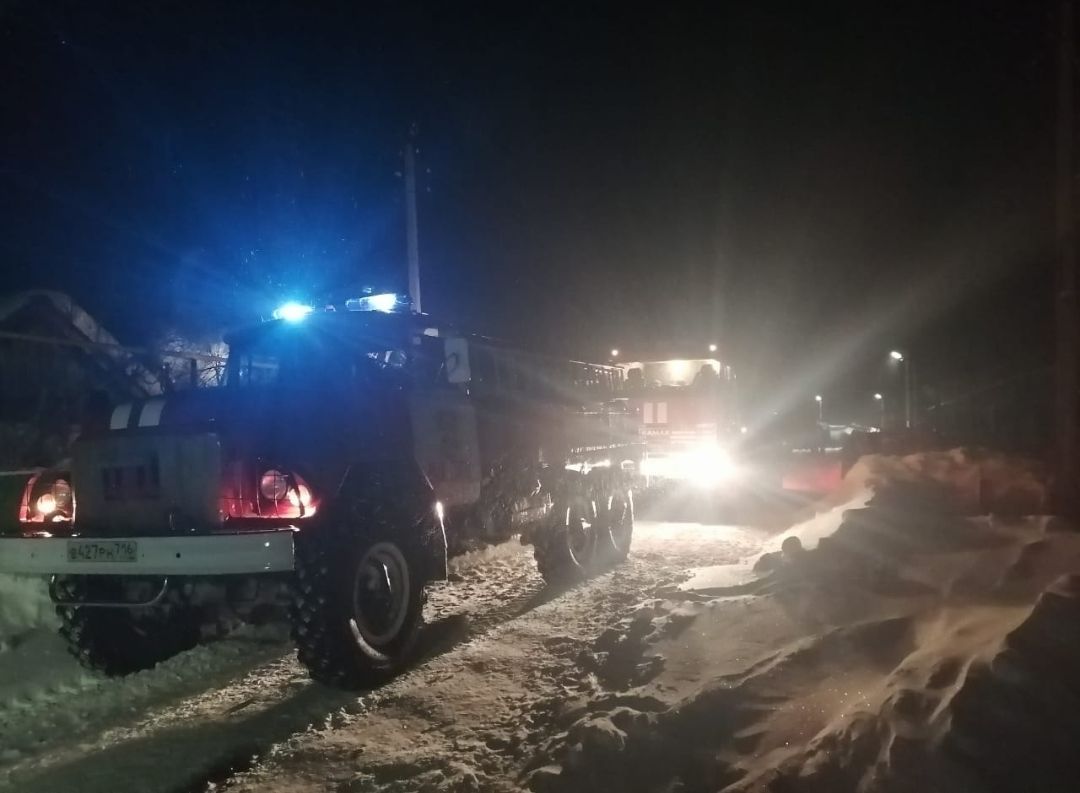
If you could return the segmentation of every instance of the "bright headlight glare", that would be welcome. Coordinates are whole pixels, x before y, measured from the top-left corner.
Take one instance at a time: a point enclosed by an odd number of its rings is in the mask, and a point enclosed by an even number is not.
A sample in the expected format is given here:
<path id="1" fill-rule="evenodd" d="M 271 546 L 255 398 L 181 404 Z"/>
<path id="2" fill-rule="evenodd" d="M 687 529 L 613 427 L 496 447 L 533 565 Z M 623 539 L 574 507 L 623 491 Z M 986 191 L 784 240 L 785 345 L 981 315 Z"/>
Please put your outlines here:
<path id="1" fill-rule="evenodd" d="M 46 493 L 38 498 L 36 504 L 36 508 L 39 514 L 43 515 L 49 515 L 55 512 L 57 508 L 56 499 L 51 493 Z"/>
<path id="2" fill-rule="evenodd" d="M 701 487 L 713 487 L 735 479 L 739 474 L 739 467 L 728 452 L 716 444 L 707 443 L 665 456 L 647 458 L 642 470 L 649 476 L 688 482 Z"/>
<path id="3" fill-rule="evenodd" d="M 695 484 L 701 486 L 713 486 L 730 481 L 737 475 L 738 469 L 730 454 L 717 446 L 700 448 L 691 453 L 689 461 L 688 479 Z"/>

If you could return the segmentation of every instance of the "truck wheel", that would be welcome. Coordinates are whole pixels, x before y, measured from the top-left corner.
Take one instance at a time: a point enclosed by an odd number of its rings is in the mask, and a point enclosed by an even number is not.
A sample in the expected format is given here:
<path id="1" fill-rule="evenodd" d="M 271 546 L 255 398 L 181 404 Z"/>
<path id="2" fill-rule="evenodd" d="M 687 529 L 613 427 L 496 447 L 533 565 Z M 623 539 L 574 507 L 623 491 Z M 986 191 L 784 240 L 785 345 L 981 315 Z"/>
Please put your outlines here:
<path id="1" fill-rule="evenodd" d="M 582 497 L 576 497 L 567 501 L 557 503 L 553 512 L 554 518 L 548 529 L 537 536 L 534 546 L 534 554 L 539 571 L 549 584 L 563 584 L 583 580 L 592 572 L 597 557 L 597 537 L 592 502 Z"/>
<path id="2" fill-rule="evenodd" d="M 120 676 L 151 668 L 173 656 L 196 646 L 200 637 L 200 619 L 196 610 L 181 608 L 160 608 L 136 609 L 62 606 L 56 609 L 61 621 L 60 633 L 66 642 L 69 651 L 85 668 L 112 676 Z"/>
<path id="3" fill-rule="evenodd" d="M 298 658 L 314 680 L 336 688 L 358 689 L 380 682 L 403 666 L 420 627 L 424 596 L 423 567 L 415 551 L 400 541 L 400 533 L 376 521 L 363 533 L 327 528 L 297 535 L 292 613 L 292 633 L 298 649 Z"/>
<path id="4" fill-rule="evenodd" d="M 634 502 L 630 488 L 618 487 L 608 493 L 603 501 L 598 506 L 598 553 L 603 560 L 618 563 L 626 559 L 630 550 L 634 526 Z"/>

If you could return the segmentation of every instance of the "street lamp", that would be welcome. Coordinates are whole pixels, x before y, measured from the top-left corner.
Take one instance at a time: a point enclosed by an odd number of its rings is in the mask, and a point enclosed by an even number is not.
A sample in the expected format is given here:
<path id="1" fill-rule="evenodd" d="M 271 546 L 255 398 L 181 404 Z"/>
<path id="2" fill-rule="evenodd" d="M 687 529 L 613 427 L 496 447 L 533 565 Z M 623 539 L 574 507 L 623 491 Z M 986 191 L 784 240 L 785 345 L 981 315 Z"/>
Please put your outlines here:
<path id="1" fill-rule="evenodd" d="M 715 343 L 711 343 L 708 345 L 708 349 L 710 353 L 715 353 L 718 349 L 718 345 Z"/>
<path id="2" fill-rule="evenodd" d="M 823 397 L 819 394 L 814 397 L 818 407 L 818 412 L 819 422 L 823 422 Z"/>
<path id="3" fill-rule="evenodd" d="M 904 370 L 905 427 L 909 429 L 913 426 L 913 401 L 911 367 L 911 361 L 901 352 L 897 350 L 892 350 L 889 354 L 890 359 L 898 363 L 903 363 Z"/>
<path id="4" fill-rule="evenodd" d="M 611 351 L 611 357 L 616 359 L 619 355 L 619 349 L 615 348 L 614 347 Z"/>
<path id="5" fill-rule="evenodd" d="M 873 398 L 878 402 L 880 409 L 880 418 L 881 430 L 884 431 L 885 425 L 885 403 L 883 395 L 880 393 L 874 393 Z"/>

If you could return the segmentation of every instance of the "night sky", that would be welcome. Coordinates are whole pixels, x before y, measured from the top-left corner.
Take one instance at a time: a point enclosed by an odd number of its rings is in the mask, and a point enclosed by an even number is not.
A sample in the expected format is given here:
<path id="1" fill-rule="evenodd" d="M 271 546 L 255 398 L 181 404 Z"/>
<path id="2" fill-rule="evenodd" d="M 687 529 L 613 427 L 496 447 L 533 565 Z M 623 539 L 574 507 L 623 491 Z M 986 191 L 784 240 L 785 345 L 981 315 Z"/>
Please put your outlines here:
<path id="1" fill-rule="evenodd" d="M 420 225 L 425 309 L 489 333 L 596 359 L 615 345 L 631 356 L 696 355 L 714 340 L 763 400 L 796 400 L 825 389 L 834 405 L 856 404 L 881 385 L 883 355 L 893 346 L 915 351 L 926 378 L 997 367 L 1036 367 L 1050 358 L 1054 60 L 1053 4 L 1040 2 L 543 4 L 223 2 L 41 2 L 0 3 L 0 49 L 4 78 L 0 139 L 0 252 L 9 288 L 49 287 L 69 292 L 126 341 L 138 343 L 170 325 L 194 334 L 256 318 L 284 298 L 347 295 L 361 288 L 405 285 L 400 147 L 412 123 L 420 130 Z"/>

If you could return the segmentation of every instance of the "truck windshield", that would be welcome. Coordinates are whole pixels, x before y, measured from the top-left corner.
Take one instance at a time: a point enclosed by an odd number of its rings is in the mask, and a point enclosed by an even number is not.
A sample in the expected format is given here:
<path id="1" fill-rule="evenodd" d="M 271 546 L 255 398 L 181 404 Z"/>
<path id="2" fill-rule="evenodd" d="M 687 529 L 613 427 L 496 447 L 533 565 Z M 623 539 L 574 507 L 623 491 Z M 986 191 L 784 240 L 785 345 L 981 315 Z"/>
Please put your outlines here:
<path id="1" fill-rule="evenodd" d="M 276 386 L 291 386 L 324 388 L 338 382 L 351 380 L 361 373 L 374 373 L 380 370 L 404 368 L 407 359 L 404 350 L 394 346 L 393 341 L 383 338 L 353 336 L 345 341 L 335 335 L 300 332 L 296 328 L 272 328 L 236 342 L 231 345 L 227 371 L 227 387 Z"/>

